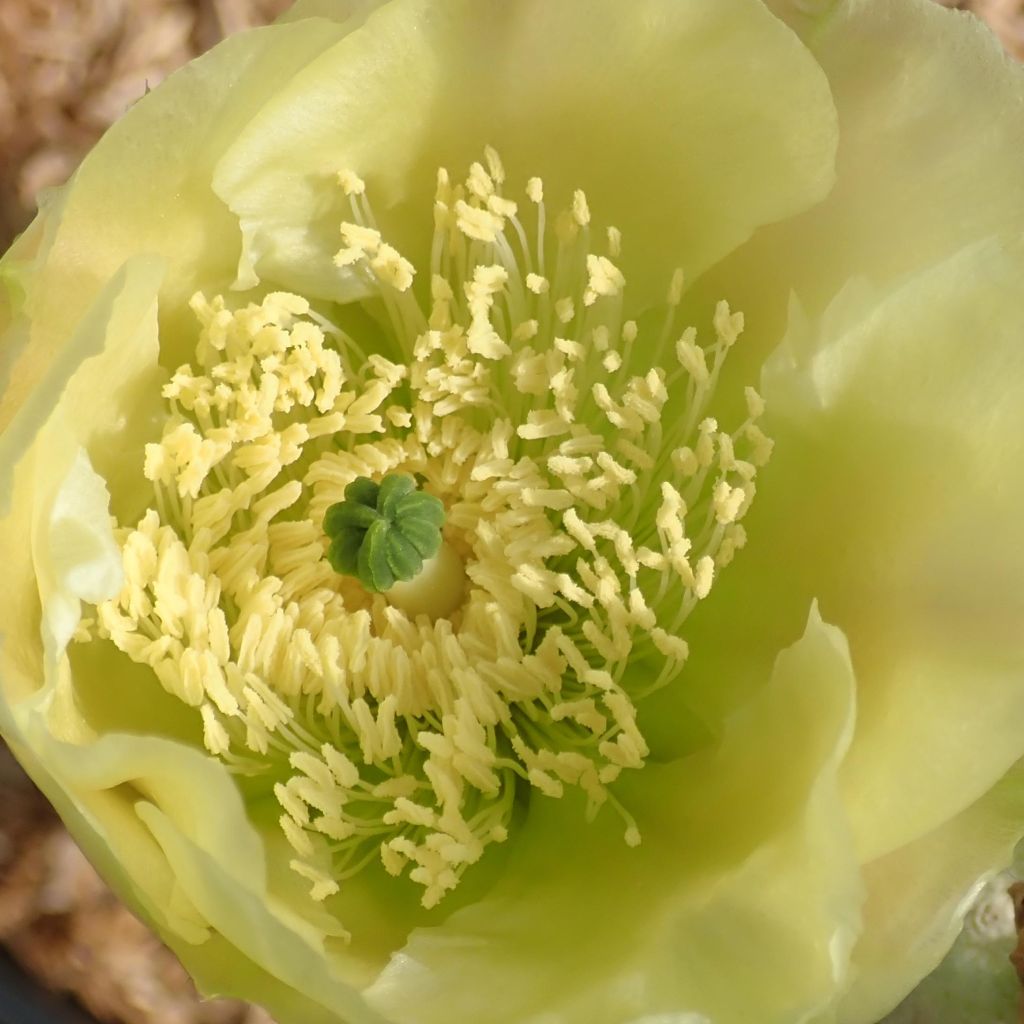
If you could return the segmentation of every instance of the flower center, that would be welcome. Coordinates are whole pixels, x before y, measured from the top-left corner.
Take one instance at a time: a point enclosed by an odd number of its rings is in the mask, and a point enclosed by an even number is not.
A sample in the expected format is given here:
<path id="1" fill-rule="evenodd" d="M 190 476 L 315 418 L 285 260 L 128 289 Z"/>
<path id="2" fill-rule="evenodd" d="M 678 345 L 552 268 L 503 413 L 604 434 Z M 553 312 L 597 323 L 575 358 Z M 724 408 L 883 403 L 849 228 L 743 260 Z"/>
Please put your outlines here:
<path id="1" fill-rule="evenodd" d="M 324 517 L 324 528 L 331 541 L 326 557 L 337 572 L 358 578 L 368 592 L 389 592 L 389 601 L 411 616 L 431 613 L 434 618 L 451 614 L 460 602 L 465 580 L 462 563 L 442 538 L 441 527 L 444 521 L 444 506 L 438 498 L 417 490 L 415 482 L 408 475 L 390 474 L 379 485 L 366 477 L 358 477 L 345 488 L 345 500 L 330 507 Z"/>
<path id="2" fill-rule="evenodd" d="M 502 165 L 490 150 L 461 186 L 439 172 L 428 288 L 414 289 L 415 270 L 378 232 L 362 181 L 348 171 L 339 176 L 352 210 L 335 263 L 363 280 L 380 328 L 344 330 L 345 307 L 327 317 L 300 296 L 278 292 L 239 308 L 197 295 L 191 304 L 200 324 L 195 361 L 178 369 L 163 390 L 170 411 L 161 442 L 148 446 L 144 471 L 154 488 L 154 505 L 134 528 L 119 529 L 126 581 L 118 597 L 99 606 L 92 634 L 151 668 L 165 689 L 198 711 L 208 751 L 237 771 L 271 779 L 297 870 L 323 900 L 372 858 L 423 886 L 423 904 L 434 906 L 491 844 L 506 840 L 516 799 L 560 797 L 568 786 L 585 792 L 590 817 L 607 804 L 623 818 L 626 842 L 639 843 L 637 826 L 612 791 L 620 772 L 641 768 L 649 751 L 636 723 L 636 703 L 678 677 L 688 653 L 683 623 L 746 539 L 741 523 L 771 445 L 757 426 L 762 400 L 747 388 L 748 418 L 730 433 L 705 414 L 724 359 L 742 329 L 742 317 L 719 303 L 709 344 L 674 326 L 682 275 L 672 277 L 663 327 L 648 339 L 624 316 L 617 230 L 596 247 L 584 193 L 549 227 L 540 179 L 528 182 L 529 227 L 503 191 Z"/>

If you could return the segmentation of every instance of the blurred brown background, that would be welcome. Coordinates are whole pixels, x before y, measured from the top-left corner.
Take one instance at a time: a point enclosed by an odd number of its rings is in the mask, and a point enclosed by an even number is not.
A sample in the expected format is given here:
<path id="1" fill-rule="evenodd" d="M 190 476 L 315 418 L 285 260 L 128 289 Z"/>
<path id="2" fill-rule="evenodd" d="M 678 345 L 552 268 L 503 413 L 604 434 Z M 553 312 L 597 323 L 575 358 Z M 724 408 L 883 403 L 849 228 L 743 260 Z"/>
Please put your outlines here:
<path id="1" fill-rule="evenodd" d="M 39 190 L 63 182 L 98 136 L 127 106 L 181 64 L 233 32 L 266 23 L 290 5 L 288 0 L 0 0 L 0 249 L 26 224 Z"/>
<path id="2" fill-rule="evenodd" d="M 134 101 L 176 67 L 231 33 L 266 23 L 288 6 L 290 0 L 0 0 L 0 251 L 29 222 L 39 190 L 63 182 L 102 131 Z M 0 941 L 18 961 L 50 987 L 74 994 L 100 1020 L 118 1024 L 273 1024 L 262 1011 L 231 1001 L 200 1002 L 178 962 L 110 895 L 55 818 L 6 753 L 0 748 Z M 1024 0 L 935 0 L 946 6 L 964 8 L 987 20 L 1013 55 L 1024 59 Z"/>

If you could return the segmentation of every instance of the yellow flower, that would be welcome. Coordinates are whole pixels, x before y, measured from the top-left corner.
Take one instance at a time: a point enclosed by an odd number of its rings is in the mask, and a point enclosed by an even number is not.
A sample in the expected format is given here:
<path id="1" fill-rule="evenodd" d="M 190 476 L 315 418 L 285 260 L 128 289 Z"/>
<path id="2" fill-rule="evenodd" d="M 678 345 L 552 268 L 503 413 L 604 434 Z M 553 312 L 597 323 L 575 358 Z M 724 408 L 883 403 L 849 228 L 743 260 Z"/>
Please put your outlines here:
<path id="1" fill-rule="evenodd" d="M 799 1024 L 873 1024 L 943 957 L 980 882 L 1007 865 L 1024 825 L 1024 757 L 1021 328 L 1023 75 L 975 25 L 919 0 L 787 1 L 306 0 L 278 25 L 231 39 L 148 95 L 111 131 L 5 258 L 0 443 L 3 734 L 109 880 L 173 947 L 205 990 L 261 1001 L 285 1024 Z"/>

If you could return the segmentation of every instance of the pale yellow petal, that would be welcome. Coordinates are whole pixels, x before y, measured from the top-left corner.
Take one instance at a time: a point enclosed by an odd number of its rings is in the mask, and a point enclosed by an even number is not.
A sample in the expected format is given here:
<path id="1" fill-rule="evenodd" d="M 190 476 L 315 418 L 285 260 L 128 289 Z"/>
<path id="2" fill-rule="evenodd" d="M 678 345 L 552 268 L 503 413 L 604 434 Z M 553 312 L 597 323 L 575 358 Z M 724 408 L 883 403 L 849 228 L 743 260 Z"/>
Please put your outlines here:
<path id="1" fill-rule="evenodd" d="M 335 299 L 344 281 L 324 278 L 320 270 L 338 248 L 337 225 L 348 209 L 334 176 L 347 167 L 366 179 L 381 220 L 409 256 L 426 256 L 436 167 L 444 166 L 460 177 L 488 144 L 498 149 L 512 182 L 523 188 L 529 175 L 542 175 L 549 203 L 568 205 L 576 188 L 586 189 L 592 209 L 620 227 L 626 242 L 622 263 L 634 301 L 661 298 L 673 266 L 695 275 L 746 238 L 758 225 L 790 215 L 820 199 L 831 183 L 835 134 L 832 105 L 823 77 L 798 40 L 754 0 L 633 0 L 627 9 L 614 0 L 579 3 L 395 0 L 376 9 L 357 29 L 298 73 L 250 123 L 218 164 L 214 187 L 239 218 L 246 235 L 246 264 L 269 281 Z M 340 19 L 351 5 L 338 3 Z"/>
<path id="2" fill-rule="evenodd" d="M 795 291 L 810 315 L 818 316 L 852 277 L 864 277 L 883 288 L 947 258 L 966 245 L 997 233 L 1024 230 L 1024 177 L 1020 172 L 1020 155 L 1024 148 L 1024 66 L 1006 57 L 993 33 L 977 18 L 928 0 L 772 0 L 771 4 L 793 24 L 825 73 L 838 110 L 839 136 L 835 186 L 823 202 L 803 216 L 768 226 L 701 284 L 693 301 L 710 304 L 724 295 L 748 314 L 745 344 L 732 359 L 741 379 L 755 370 L 783 335 L 790 292 Z"/>
<path id="3" fill-rule="evenodd" d="M 765 373 L 777 458 L 758 499 L 750 530 L 763 530 L 765 544 L 735 576 L 755 571 L 764 580 L 788 573 L 787 591 L 820 593 L 823 610 L 847 631 L 860 684 L 857 735 L 844 771 L 844 789 L 863 858 L 873 859 L 931 831 L 979 799 L 1024 753 L 1024 517 L 1024 474 L 1018 449 L 1024 432 L 1024 313 L 1020 301 L 1024 248 L 1020 242 L 988 242 L 970 248 L 891 292 L 851 289 L 823 321 L 794 326 L 790 339 Z M 747 621 L 750 631 L 778 630 L 785 604 L 781 599 L 769 615 Z"/>

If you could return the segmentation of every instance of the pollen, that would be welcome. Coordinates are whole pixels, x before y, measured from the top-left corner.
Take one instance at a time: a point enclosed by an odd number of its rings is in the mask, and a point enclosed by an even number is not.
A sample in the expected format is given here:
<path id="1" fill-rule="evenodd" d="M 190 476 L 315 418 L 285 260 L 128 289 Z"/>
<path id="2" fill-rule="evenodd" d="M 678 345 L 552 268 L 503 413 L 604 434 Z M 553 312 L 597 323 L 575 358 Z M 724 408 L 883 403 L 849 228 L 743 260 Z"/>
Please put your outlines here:
<path id="1" fill-rule="evenodd" d="M 340 231 L 334 272 L 358 277 L 372 296 L 356 317 L 279 290 L 242 302 L 196 294 L 194 354 L 162 387 L 167 414 L 161 438 L 147 446 L 142 473 L 152 486 L 152 504 L 135 525 L 118 526 L 125 585 L 75 636 L 81 642 L 107 641 L 153 673 L 154 682 L 193 711 L 207 752 L 241 775 L 262 777 L 279 805 L 279 825 L 314 899 L 328 901 L 371 861 L 420 885 L 424 907 L 436 906 L 493 844 L 505 842 L 516 826 L 515 807 L 581 790 L 589 815 L 618 814 L 629 846 L 643 841 L 640 829 L 613 791 L 621 773 L 642 770 L 650 751 L 638 723 L 638 706 L 653 690 L 685 682 L 686 620 L 747 540 L 742 524 L 772 443 L 757 425 L 765 406 L 753 388 L 744 393 L 747 417 L 729 432 L 710 413 L 722 365 L 743 332 L 743 316 L 720 302 L 705 332 L 673 326 L 683 295 L 683 274 L 671 272 L 661 329 L 626 319 L 621 235 L 614 227 L 596 231 L 582 190 L 551 218 L 541 178 L 530 178 L 518 200 L 504 194 L 505 170 L 490 148 L 461 184 L 439 171 L 428 257 L 418 264 L 398 251 L 376 225 L 364 180 L 346 168 L 336 178 L 349 211 Z M 417 514 L 390 516 L 392 491 Z"/>

